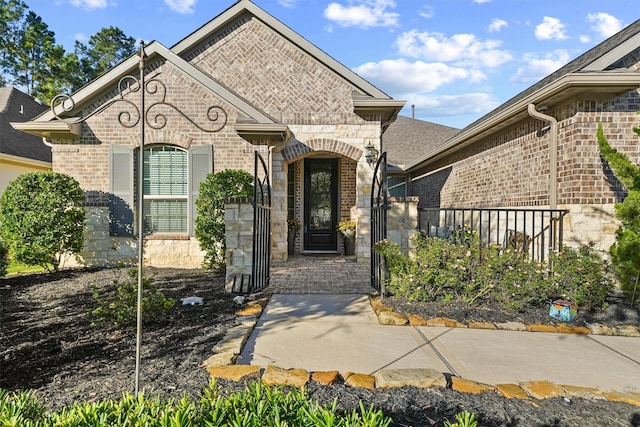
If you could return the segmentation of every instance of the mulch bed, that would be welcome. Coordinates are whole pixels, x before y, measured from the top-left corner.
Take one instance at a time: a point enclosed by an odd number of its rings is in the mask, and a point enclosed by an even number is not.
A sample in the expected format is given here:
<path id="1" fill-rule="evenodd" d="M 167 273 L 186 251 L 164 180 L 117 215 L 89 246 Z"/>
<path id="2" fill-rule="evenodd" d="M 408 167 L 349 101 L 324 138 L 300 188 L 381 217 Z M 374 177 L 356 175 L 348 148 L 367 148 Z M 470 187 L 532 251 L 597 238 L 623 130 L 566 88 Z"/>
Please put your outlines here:
<path id="1" fill-rule="evenodd" d="M 117 399 L 125 392 L 132 392 L 134 387 L 135 347 L 135 327 L 117 328 L 106 325 L 92 326 L 87 311 L 97 306 L 93 297 L 94 287 L 107 290 L 118 276 L 121 282 L 128 279 L 124 270 L 88 269 L 0 278 L 0 388 L 11 391 L 33 390 L 51 410 L 83 400 Z M 224 276 L 199 270 L 145 269 L 166 296 L 176 299 L 176 305 L 160 321 L 145 324 L 143 330 L 141 384 L 147 392 L 169 398 L 180 398 L 184 394 L 196 398 L 209 382 L 209 376 L 199 364 L 211 355 L 211 349 L 235 323 L 234 318 L 238 307 L 224 290 Z M 338 399 L 339 407 L 349 410 L 356 408 L 361 400 L 368 406 L 373 404 L 392 417 L 394 426 L 442 426 L 445 420 L 453 421 L 456 413 L 466 410 L 476 413 L 482 426 L 570 426 L 640 426 L 640 407 L 600 400 L 574 399 L 569 407 L 559 399 L 532 402 L 506 399 L 494 393 L 464 394 L 445 388 L 417 389 L 410 387 L 396 389 L 368 391 L 339 384 L 329 387 L 313 382 L 308 385 L 309 395 L 323 404 Z M 463 308 L 441 307 L 445 312 L 438 312 L 435 307 L 410 303 L 413 314 L 468 318 L 498 322 L 498 312 L 493 313 L 486 307 Z M 500 313 L 500 319 L 524 321 L 533 313 Z M 204 305 L 181 305 L 180 299 L 192 296 L 203 297 Z M 220 380 L 219 384 L 228 392 L 242 389 L 244 384 Z M 623 316 L 637 316 L 637 311 L 629 311 L 616 303 L 613 311 Z M 407 308 L 408 301 L 388 299 L 384 303 Z"/>

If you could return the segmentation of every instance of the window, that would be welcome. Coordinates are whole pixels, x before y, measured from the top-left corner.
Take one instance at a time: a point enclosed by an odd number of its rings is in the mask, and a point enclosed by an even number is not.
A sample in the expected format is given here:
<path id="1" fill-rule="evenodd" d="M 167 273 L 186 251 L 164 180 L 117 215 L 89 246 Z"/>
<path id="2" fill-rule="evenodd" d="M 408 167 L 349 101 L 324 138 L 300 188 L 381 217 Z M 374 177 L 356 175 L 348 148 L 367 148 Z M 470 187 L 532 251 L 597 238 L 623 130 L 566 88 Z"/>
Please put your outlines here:
<path id="1" fill-rule="evenodd" d="M 388 176 L 388 192 L 391 197 L 400 198 L 406 198 L 406 178 L 403 176 Z"/>
<path id="2" fill-rule="evenodd" d="M 195 202 L 199 195 L 199 186 L 213 170 L 213 145 L 193 146 L 187 151 L 175 146 L 165 145 L 154 145 L 144 149 L 144 184 L 145 203 L 143 208 L 145 232 L 168 233 L 179 233 L 194 236 L 194 219 L 196 211 Z M 137 151 L 134 147 L 121 145 L 110 145 L 110 175 L 109 220 L 110 236 L 131 236 L 137 233 L 135 209 L 136 179 Z"/>
<path id="3" fill-rule="evenodd" d="M 144 227 L 146 232 L 177 232 L 186 233 L 188 229 L 188 156 L 186 151 L 175 147 L 167 146 L 154 146 L 144 150 Z"/>

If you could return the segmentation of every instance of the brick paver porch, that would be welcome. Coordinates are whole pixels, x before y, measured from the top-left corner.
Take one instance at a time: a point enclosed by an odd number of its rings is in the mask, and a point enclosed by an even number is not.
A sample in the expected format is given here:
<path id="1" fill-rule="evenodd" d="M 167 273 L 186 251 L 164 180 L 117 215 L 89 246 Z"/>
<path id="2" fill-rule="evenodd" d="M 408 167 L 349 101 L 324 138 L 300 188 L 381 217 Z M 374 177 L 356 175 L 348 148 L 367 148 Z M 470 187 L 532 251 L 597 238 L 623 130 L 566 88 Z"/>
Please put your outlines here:
<path id="1" fill-rule="evenodd" d="M 296 255 L 283 262 L 272 262 L 269 289 L 275 293 L 288 294 L 368 294 L 375 292 L 370 283 L 370 263 L 357 263 L 354 256 L 332 255 Z"/>

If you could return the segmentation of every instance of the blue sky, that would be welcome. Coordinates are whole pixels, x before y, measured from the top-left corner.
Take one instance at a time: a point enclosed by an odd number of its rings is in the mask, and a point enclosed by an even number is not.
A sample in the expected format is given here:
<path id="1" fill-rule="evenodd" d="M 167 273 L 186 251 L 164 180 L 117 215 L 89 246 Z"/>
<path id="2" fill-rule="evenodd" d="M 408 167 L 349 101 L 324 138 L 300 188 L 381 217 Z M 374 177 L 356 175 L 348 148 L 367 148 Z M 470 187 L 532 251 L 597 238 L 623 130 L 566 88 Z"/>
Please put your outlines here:
<path id="1" fill-rule="evenodd" d="M 411 105 L 415 105 L 415 117 L 454 127 L 465 126 L 626 26 L 640 18 L 639 0 L 286 0 L 254 0 L 255 3 L 311 42 L 394 98 L 408 101 L 402 115 L 411 116 Z M 42 17 L 67 51 L 73 51 L 74 40 L 84 41 L 104 27 L 115 26 L 139 40 L 157 40 L 169 48 L 232 5 L 236 0 L 25 0 L 30 9 Z"/>

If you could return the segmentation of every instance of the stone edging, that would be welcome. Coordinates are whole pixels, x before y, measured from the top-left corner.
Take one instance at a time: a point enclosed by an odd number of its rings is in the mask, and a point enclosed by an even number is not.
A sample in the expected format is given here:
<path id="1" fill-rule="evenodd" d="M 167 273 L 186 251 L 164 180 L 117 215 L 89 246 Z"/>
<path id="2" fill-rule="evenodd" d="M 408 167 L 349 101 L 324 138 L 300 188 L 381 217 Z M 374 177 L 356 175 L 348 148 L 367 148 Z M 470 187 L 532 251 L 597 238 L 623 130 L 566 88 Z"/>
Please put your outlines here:
<path id="1" fill-rule="evenodd" d="M 525 324 L 521 322 L 490 323 L 484 322 L 471 322 L 467 324 L 443 317 L 438 317 L 426 319 L 416 315 L 394 312 L 392 308 L 384 305 L 380 297 L 370 296 L 370 302 L 378 318 L 379 323 L 384 325 L 409 326 L 425 326 L 458 328 L 481 329 L 537 332 L 594 335 L 620 336 L 629 337 L 640 337 L 640 328 L 630 325 L 625 325 L 610 327 L 596 323 L 585 326 L 573 326 L 562 322 L 555 325 L 545 324 Z"/>
<path id="2" fill-rule="evenodd" d="M 271 364 L 264 368 L 254 365 L 236 365 L 235 362 L 248 338 L 251 334 L 269 298 L 265 297 L 248 302 L 247 306 L 236 313 L 236 326 L 228 330 L 224 338 L 213 347 L 213 355 L 203 362 L 201 366 L 206 368 L 212 378 L 222 378 L 238 382 L 247 380 L 258 379 L 268 385 L 289 385 L 303 387 L 310 381 L 316 381 L 329 386 L 341 381 L 348 386 L 365 388 L 369 390 L 410 386 L 422 388 L 437 387 L 446 387 L 461 392 L 476 394 L 487 392 L 496 392 L 507 398 L 528 400 L 558 398 L 590 398 L 627 403 L 640 407 L 640 393 L 615 391 L 602 391 L 594 388 L 555 384 L 547 381 L 532 381 L 515 384 L 504 384 L 490 385 L 464 379 L 430 369 L 389 369 L 379 371 L 373 375 L 359 373 L 331 371 L 312 372 L 302 369 L 284 369 Z M 450 326 L 445 324 L 437 326 Z"/>

